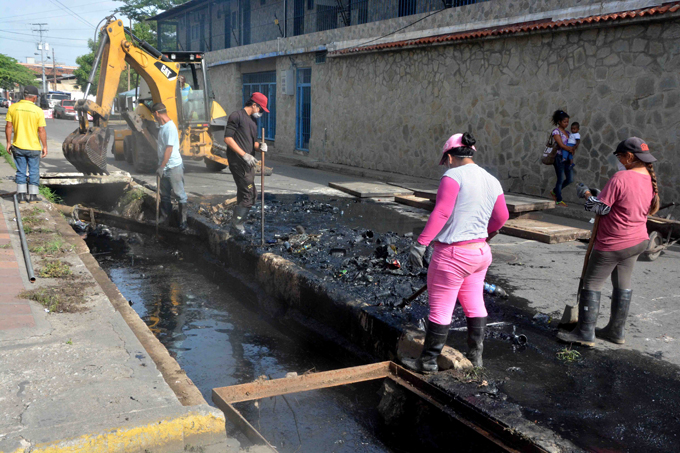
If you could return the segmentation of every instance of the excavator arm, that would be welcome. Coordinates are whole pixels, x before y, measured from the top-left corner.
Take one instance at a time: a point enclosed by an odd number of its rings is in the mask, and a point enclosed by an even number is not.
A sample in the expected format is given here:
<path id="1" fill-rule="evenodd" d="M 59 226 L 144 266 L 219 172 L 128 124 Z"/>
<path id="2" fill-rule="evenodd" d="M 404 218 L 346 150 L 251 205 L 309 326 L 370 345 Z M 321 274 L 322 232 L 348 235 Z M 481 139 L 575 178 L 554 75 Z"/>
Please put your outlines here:
<path id="1" fill-rule="evenodd" d="M 137 40 L 136 44 L 126 36 L 126 31 L 121 20 L 110 20 L 101 30 L 101 39 L 85 93 L 85 99 L 78 102 L 75 108 L 79 113 L 79 128 L 67 137 L 62 146 L 65 157 L 80 171 L 86 174 L 106 173 L 106 156 L 113 146 L 114 140 L 113 131 L 107 127 L 110 113 L 116 96 L 121 74 L 128 64 L 147 82 L 154 103 L 162 102 L 166 105 L 168 116 L 178 125 L 178 101 L 180 97 L 177 79 L 180 67 L 179 63 L 168 61 L 158 51 L 142 40 Z M 87 100 L 87 97 L 100 62 L 101 65 L 96 101 Z M 155 140 L 148 134 L 143 134 L 154 148 Z M 88 124 L 88 112 L 93 118 L 93 125 Z M 134 35 L 128 30 L 130 37 L 134 39 Z"/>

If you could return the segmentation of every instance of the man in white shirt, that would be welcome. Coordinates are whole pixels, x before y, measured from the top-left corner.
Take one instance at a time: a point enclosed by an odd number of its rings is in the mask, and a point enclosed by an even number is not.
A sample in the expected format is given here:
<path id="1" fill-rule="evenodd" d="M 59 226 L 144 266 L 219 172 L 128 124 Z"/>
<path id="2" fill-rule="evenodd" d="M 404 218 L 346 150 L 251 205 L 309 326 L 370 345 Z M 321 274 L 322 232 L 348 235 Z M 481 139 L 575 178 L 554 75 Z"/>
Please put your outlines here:
<path id="1" fill-rule="evenodd" d="M 167 114 L 166 106 L 162 103 L 157 103 L 152 106 L 152 111 L 155 119 L 160 125 L 157 141 L 158 149 L 159 166 L 156 173 L 160 179 L 161 211 L 161 221 L 164 222 L 168 220 L 172 212 L 171 194 L 178 198 L 179 204 L 179 214 L 180 218 L 179 229 L 184 231 L 187 227 L 187 196 L 184 189 L 183 162 L 180 153 L 180 146 L 177 127 Z"/>

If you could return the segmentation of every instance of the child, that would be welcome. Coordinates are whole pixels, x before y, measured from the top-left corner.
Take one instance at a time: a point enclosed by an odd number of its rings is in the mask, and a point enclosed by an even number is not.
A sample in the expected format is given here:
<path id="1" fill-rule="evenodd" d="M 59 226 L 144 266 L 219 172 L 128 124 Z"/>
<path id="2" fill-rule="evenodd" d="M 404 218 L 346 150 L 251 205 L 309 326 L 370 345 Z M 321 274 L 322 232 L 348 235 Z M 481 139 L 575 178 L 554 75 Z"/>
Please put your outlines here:
<path id="1" fill-rule="evenodd" d="M 567 145 L 574 148 L 574 151 L 579 147 L 581 137 L 579 133 L 580 127 L 579 122 L 573 122 L 571 126 L 571 132 L 567 140 Z M 563 157 L 567 162 L 569 168 L 573 168 L 575 165 L 573 159 L 573 154 L 563 149 Z"/>

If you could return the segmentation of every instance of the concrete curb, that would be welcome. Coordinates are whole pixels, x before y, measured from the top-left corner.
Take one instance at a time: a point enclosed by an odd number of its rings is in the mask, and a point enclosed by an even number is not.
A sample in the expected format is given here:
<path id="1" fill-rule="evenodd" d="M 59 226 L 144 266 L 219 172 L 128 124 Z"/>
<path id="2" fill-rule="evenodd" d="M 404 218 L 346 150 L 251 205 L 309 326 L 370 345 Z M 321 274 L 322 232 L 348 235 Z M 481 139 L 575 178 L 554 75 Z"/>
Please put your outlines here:
<path id="1" fill-rule="evenodd" d="M 202 405 L 192 408 L 188 408 L 184 414 L 166 417 L 144 425 L 119 427 L 100 432 L 89 433 L 75 438 L 18 448 L 11 453 L 72 453 L 127 452 L 140 451 L 157 452 L 212 451 L 217 452 L 238 451 L 239 446 L 237 441 L 233 440 L 232 450 L 225 443 L 225 420 L 221 411 L 206 405 Z"/>

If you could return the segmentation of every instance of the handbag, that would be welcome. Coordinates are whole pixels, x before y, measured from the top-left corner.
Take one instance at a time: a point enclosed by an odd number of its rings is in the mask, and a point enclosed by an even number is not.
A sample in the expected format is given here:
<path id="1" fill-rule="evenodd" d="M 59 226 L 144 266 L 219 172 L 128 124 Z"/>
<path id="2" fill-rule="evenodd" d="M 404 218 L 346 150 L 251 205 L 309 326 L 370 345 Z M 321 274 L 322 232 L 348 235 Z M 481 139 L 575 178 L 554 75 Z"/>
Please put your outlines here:
<path id="1" fill-rule="evenodd" d="M 541 159 L 541 163 L 545 165 L 553 165 L 555 161 L 556 154 L 558 149 L 557 144 L 551 131 L 548 140 L 543 151 Z"/>

